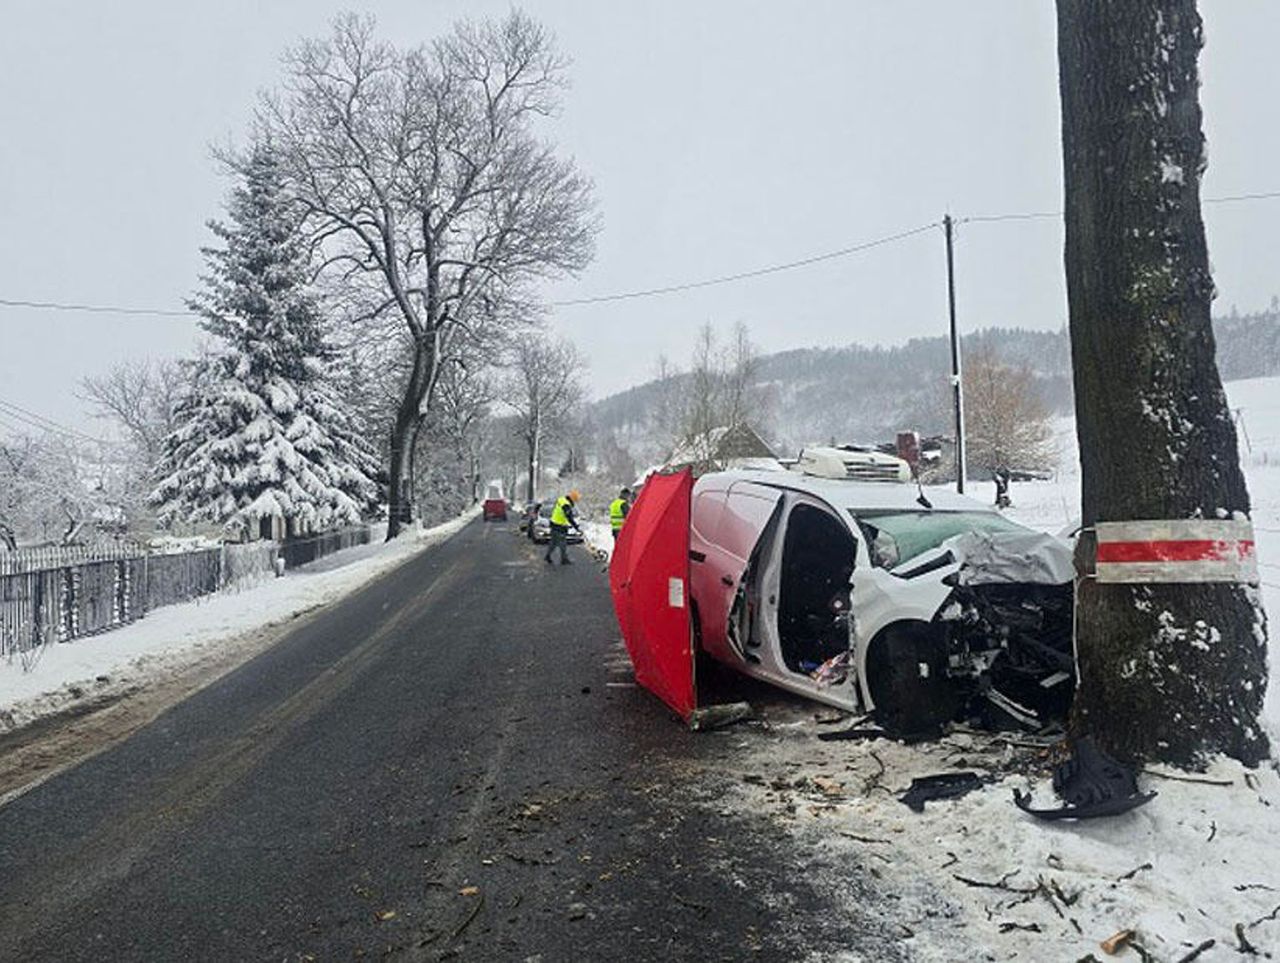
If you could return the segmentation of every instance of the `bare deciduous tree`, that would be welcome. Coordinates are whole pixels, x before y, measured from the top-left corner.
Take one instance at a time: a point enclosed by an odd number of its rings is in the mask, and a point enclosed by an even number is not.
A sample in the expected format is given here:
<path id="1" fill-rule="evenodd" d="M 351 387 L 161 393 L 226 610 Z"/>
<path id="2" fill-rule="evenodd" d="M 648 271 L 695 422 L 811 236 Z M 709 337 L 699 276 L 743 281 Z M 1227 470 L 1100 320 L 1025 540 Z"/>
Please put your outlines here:
<path id="1" fill-rule="evenodd" d="M 752 415 L 760 415 L 756 402 L 759 394 L 755 385 L 759 367 L 758 353 L 749 336 L 749 331 L 745 323 L 737 322 L 734 326 L 732 340 L 728 346 L 724 363 L 724 398 L 725 426 L 736 427 L 752 422 Z"/>
<path id="2" fill-rule="evenodd" d="M 516 413 L 517 431 L 525 446 L 528 475 L 527 497 L 530 502 L 536 498 L 537 481 L 542 465 L 543 448 L 546 442 L 564 423 L 582 397 L 581 379 L 584 365 L 574 346 L 570 342 L 540 337 L 525 338 L 515 350 L 508 392 L 507 403 Z"/>
<path id="3" fill-rule="evenodd" d="M 1066 266 L 1085 530 L 1077 553 L 1086 569 L 1096 557 L 1090 530 L 1098 521 L 1247 519 L 1251 504 L 1239 462 L 1235 429 L 1215 361 L 1210 306 L 1213 290 L 1200 205 L 1200 183 L 1206 159 L 1198 93 L 1202 23 L 1193 0 L 1057 0 L 1066 210 Z M 1077 732 L 1089 732 L 1119 756 L 1194 764 L 1219 751 L 1251 764 L 1268 757 L 1268 738 L 1259 720 L 1267 680 L 1265 622 L 1257 587 L 1233 582 L 1110 584 L 1084 579 L 1078 592 L 1076 640 L 1080 679 L 1073 720 Z"/>
<path id="4" fill-rule="evenodd" d="M 82 396 L 92 404 L 99 416 L 112 420 L 121 428 L 150 471 L 159 460 L 165 438 L 174 428 L 173 407 L 184 381 L 181 366 L 174 362 L 124 361 L 112 366 L 104 375 L 84 378 L 81 383 Z"/>
<path id="5" fill-rule="evenodd" d="M 446 442 L 454 461 L 465 470 L 465 484 L 470 502 L 475 503 L 480 497 L 480 464 L 489 414 L 495 395 L 493 379 L 480 358 L 456 358 L 442 367 L 436 388 L 435 403 L 425 417 L 434 427 L 436 437 Z"/>
<path id="6" fill-rule="evenodd" d="M 1048 411 L 1036 390 L 1032 371 L 1026 365 L 1015 366 L 1004 363 L 989 346 L 984 345 L 965 359 L 964 375 L 967 469 L 992 475 L 1000 469 L 1042 468 L 1054 461 Z"/>
<path id="7" fill-rule="evenodd" d="M 589 261 L 595 228 L 588 180 L 535 135 L 534 122 L 555 111 L 567 68 L 546 30 L 525 15 L 515 11 L 499 22 L 459 23 L 449 35 L 407 52 L 373 39 L 373 21 L 349 15 L 339 18 L 329 39 L 306 41 L 287 55 L 288 79 L 281 94 L 265 99 L 259 113 L 260 136 L 270 138 L 282 156 L 291 187 L 327 257 L 326 267 L 369 294 L 368 308 L 352 320 L 374 326 L 390 315 L 399 319 L 406 362 L 390 439 L 390 539 L 407 519 L 410 443 L 422 412 L 428 406 L 452 337 L 461 330 L 473 337 L 494 323 L 507 326 L 527 318 L 524 289 L 528 282 L 545 274 L 578 271 Z"/>
<path id="8" fill-rule="evenodd" d="M 106 451 L 92 451 L 53 434 L 40 438 L 20 436 L 0 441 L 0 540 L 12 548 L 19 539 L 70 544 L 77 540 L 86 527 L 96 520 L 109 523 L 119 510 L 115 481 L 110 475 L 114 466 Z"/>
<path id="9" fill-rule="evenodd" d="M 700 327 L 683 394 L 680 439 L 682 445 L 696 447 L 707 442 L 715 429 L 740 427 L 750 423 L 758 427 L 763 414 L 759 403 L 761 399 L 755 383 L 758 372 L 758 357 L 745 324 L 739 322 L 734 327 L 732 341 L 722 348 L 712 325 L 708 323 Z"/>
<path id="10" fill-rule="evenodd" d="M 148 513 L 147 498 L 156 480 L 155 473 L 163 455 L 165 439 L 176 426 L 173 412 L 187 378 L 180 363 L 169 361 L 153 362 L 142 360 L 122 362 L 111 367 L 104 375 L 84 378 L 81 382 L 81 397 L 91 404 L 98 416 L 113 421 L 127 439 L 127 447 L 119 451 L 118 496 L 120 506 L 131 524 Z"/>

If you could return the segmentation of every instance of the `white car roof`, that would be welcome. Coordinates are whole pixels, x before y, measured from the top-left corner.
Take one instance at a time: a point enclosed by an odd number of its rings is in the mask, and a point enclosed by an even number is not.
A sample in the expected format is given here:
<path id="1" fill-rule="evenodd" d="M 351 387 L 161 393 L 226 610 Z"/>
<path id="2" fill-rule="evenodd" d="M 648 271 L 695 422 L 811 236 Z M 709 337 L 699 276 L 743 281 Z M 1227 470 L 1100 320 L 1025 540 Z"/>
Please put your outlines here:
<path id="1" fill-rule="evenodd" d="M 811 494 L 838 508 L 844 509 L 882 511 L 886 510 L 921 511 L 922 507 L 917 501 L 919 494 L 916 485 L 908 483 L 876 482 L 822 478 L 791 471 L 759 471 L 744 470 L 711 473 L 700 478 L 700 482 L 723 478 L 728 485 L 738 480 Z M 927 487 L 925 494 L 935 510 L 995 513 L 995 509 L 991 506 L 948 489 Z"/>

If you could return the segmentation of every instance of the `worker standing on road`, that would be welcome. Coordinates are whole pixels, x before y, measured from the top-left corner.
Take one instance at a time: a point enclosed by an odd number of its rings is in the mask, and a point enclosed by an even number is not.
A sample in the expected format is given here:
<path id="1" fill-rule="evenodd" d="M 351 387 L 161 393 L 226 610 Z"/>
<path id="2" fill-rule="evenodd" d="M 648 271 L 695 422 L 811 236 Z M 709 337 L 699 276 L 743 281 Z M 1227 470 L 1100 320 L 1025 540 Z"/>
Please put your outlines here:
<path id="1" fill-rule="evenodd" d="M 610 521 L 613 538 L 616 542 L 623 527 L 631 505 L 631 490 L 625 487 L 621 489 L 620 496 L 611 502 L 609 509 Z"/>
<path id="2" fill-rule="evenodd" d="M 559 547 L 561 565 L 572 564 L 567 554 L 567 535 L 570 526 L 581 532 L 574 510 L 580 494 L 576 489 L 557 499 L 550 520 L 550 540 L 545 558 L 546 563 L 552 563 L 552 555 L 557 546 Z"/>

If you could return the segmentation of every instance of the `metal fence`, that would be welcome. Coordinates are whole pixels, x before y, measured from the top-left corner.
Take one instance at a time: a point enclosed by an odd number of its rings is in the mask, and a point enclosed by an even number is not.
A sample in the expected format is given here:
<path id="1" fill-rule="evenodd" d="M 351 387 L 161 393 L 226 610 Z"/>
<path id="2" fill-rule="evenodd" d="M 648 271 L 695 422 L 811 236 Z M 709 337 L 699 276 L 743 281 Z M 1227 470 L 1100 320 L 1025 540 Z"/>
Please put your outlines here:
<path id="1" fill-rule="evenodd" d="M 283 558 L 286 568 L 293 568 L 345 548 L 368 543 L 372 535 L 367 525 L 277 542 L 270 541 L 196 549 L 174 553 L 158 553 L 129 542 L 95 547 L 22 549 L 0 554 L 0 660 L 29 652 L 45 645 L 93 635 L 136 621 L 152 609 L 241 586 L 274 573 L 277 558 Z"/>

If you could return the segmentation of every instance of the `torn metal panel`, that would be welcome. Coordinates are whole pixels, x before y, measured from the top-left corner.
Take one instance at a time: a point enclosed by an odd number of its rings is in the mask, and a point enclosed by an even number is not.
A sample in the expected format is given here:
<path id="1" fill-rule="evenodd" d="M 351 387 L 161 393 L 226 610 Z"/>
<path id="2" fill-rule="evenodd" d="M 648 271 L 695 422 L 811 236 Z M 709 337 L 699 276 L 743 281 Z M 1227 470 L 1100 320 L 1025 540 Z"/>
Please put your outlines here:
<path id="1" fill-rule="evenodd" d="M 1029 530 L 1014 532 L 971 532 L 956 536 L 944 544 L 962 563 L 955 578 L 958 585 L 1016 584 L 1057 585 L 1073 582 L 1074 570 L 1071 547 L 1055 536 Z"/>

